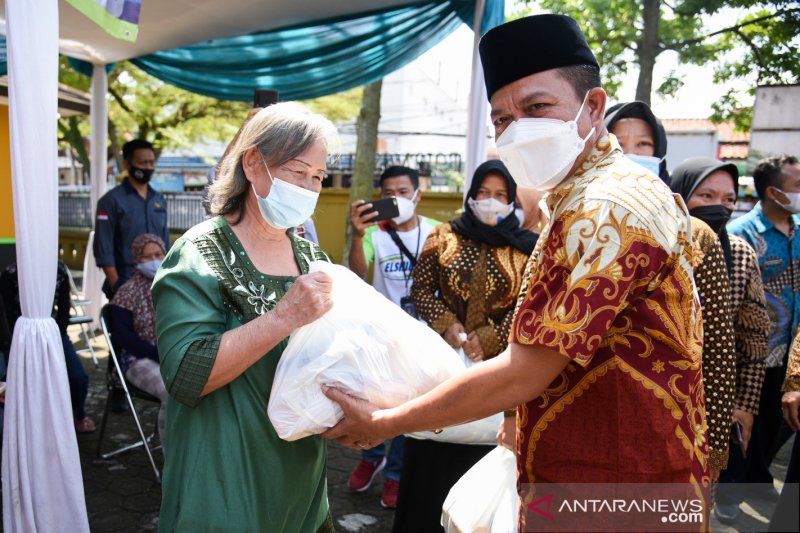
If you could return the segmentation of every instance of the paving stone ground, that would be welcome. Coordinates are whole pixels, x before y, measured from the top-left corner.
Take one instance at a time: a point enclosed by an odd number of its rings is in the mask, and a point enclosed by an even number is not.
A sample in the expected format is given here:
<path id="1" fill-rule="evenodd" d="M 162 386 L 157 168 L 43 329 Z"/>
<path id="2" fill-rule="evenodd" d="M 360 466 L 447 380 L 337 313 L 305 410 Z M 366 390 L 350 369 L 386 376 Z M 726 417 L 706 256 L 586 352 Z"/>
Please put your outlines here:
<path id="1" fill-rule="evenodd" d="M 161 486 L 155 482 L 152 470 L 143 450 L 137 449 L 110 459 L 100 459 L 96 454 L 99 431 L 89 435 L 78 435 L 78 440 L 90 527 L 93 533 L 117 533 L 157 531 L 161 492 Z M 331 511 L 338 531 L 366 533 L 391 531 L 393 512 L 382 508 L 379 503 L 383 482 L 381 475 L 365 493 L 353 493 L 346 488 L 347 477 L 359 460 L 358 453 L 333 443 L 329 445 L 328 488 Z M 87 353 L 82 353 L 84 365 L 90 377 L 90 389 L 86 409 L 99 426 L 106 400 L 105 375 L 107 356 L 104 343 L 100 335 L 93 344 L 97 349 L 100 366 L 96 369 Z M 714 532 L 730 533 L 738 531 L 764 531 L 775 503 L 754 502 L 743 506 L 744 516 L 733 528 L 713 521 Z M 103 449 L 107 449 L 135 440 L 136 428 L 129 413 L 110 413 Z M 152 431 L 156 422 L 157 404 L 136 401 L 147 431 Z M 772 467 L 777 479 L 784 479 L 791 441 L 780 452 Z M 77 348 L 83 347 L 76 332 L 70 331 Z M 163 457 L 159 450 L 155 454 L 158 468 L 163 466 Z"/>

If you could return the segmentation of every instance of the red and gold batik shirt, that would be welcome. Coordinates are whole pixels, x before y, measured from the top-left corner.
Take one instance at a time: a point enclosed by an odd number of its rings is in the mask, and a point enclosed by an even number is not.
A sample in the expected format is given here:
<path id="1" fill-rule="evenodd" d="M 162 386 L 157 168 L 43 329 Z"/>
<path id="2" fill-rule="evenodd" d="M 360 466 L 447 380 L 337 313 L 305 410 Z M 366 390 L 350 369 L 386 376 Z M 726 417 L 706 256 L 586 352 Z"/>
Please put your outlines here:
<path id="1" fill-rule="evenodd" d="M 546 198 L 552 219 L 531 257 L 509 337 L 510 342 L 549 348 L 570 359 L 570 363 L 541 396 L 517 408 L 518 475 L 523 512 L 534 496 L 527 483 L 690 483 L 701 486 L 710 480 L 701 364 L 702 340 L 700 305 L 693 280 L 690 223 L 685 205 L 656 177 L 624 157 L 615 137 L 603 136 L 577 172 Z"/>

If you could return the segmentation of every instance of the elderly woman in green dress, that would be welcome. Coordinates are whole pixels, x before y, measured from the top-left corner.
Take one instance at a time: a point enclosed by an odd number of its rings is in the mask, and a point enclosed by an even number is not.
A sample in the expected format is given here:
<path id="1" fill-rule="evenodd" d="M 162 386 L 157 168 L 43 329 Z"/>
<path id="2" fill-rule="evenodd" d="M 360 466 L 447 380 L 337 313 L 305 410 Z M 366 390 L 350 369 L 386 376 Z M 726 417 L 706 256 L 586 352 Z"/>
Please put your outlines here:
<path id="1" fill-rule="evenodd" d="M 290 442 L 280 440 L 267 417 L 267 406 L 277 363 L 292 331 L 318 318 L 330 308 L 331 279 L 322 273 L 307 273 L 310 261 L 328 259 L 318 246 L 293 234 L 290 230 L 306 221 L 313 211 L 326 173 L 327 140 L 334 131 L 332 123 L 298 104 L 282 103 L 263 109 L 248 119 L 225 157 L 208 197 L 213 217 L 191 229 L 177 241 L 165 259 L 152 287 L 162 372 L 169 395 L 167 429 L 170 439 L 165 462 L 160 527 L 161 531 L 282 531 L 303 532 L 332 531 L 325 476 L 326 452 L 324 441 L 316 436 Z"/>

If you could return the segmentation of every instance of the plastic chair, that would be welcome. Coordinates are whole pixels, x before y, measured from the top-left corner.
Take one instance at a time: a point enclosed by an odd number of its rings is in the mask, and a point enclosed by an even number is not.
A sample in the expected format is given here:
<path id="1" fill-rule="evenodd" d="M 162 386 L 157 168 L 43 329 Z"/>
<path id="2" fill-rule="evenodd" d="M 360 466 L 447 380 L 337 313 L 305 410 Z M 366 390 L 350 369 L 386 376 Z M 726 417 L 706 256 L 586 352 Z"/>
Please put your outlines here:
<path id="1" fill-rule="evenodd" d="M 86 313 L 85 307 L 91 304 L 91 300 L 82 299 L 71 272 L 68 267 L 67 270 L 71 296 L 71 306 L 75 313 L 69 317 L 69 325 L 80 325 L 82 334 L 87 347 L 76 351 L 80 352 L 89 351 L 95 366 L 99 368 L 99 363 L 89 337 L 89 332 L 91 332 L 92 340 L 95 340 L 95 335 L 91 325 L 95 320 Z"/>
<path id="2" fill-rule="evenodd" d="M 144 447 L 158 483 L 161 483 L 161 474 L 155 463 L 152 452 L 161 446 L 151 448 L 150 444 L 155 432 L 146 437 L 133 402 L 133 398 L 160 403 L 158 398 L 140 389 L 126 380 L 120 364 L 109 327 L 110 308 L 106 304 L 101 310 L 100 323 L 103 334 L 108 345 L 109 352 L 107 376 L 107 388 L 108 394 L 100 428 L 97 449 L 97 455 L 104 459 L 109 458 L 139 447 Z M 135 422 L 140 437 L 139 441 L 129 444 L 102 454 L 102 446 L 111 404 L 111 398 L 113 390 L 121 390 L 124 394 L 131 414 Z"/>

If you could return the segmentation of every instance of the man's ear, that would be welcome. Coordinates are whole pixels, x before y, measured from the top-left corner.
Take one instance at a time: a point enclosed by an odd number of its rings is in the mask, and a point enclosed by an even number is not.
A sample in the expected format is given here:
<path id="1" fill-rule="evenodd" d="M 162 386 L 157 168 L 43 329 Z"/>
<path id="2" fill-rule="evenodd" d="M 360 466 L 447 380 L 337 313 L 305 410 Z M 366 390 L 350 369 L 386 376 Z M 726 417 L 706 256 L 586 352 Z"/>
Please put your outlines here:
<path id="1" fill-rule="evenodd" d="M 604 128 L 604 122 L 607 99 L 607 95 L 604 89 L 597 87 L 590 90 L 588 94 L 586 104 L 592 124 L 592 125 L 598 133 Z"/>
<path id="2" fill-rule="evenodd" d="M 787 204 L 790 200 L 778 187 L 771 185 L 766 188 L 766 199 L 770 200 L 779 204 Z"/>

